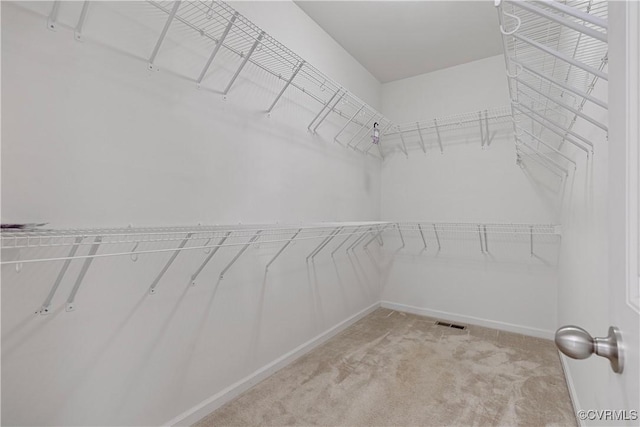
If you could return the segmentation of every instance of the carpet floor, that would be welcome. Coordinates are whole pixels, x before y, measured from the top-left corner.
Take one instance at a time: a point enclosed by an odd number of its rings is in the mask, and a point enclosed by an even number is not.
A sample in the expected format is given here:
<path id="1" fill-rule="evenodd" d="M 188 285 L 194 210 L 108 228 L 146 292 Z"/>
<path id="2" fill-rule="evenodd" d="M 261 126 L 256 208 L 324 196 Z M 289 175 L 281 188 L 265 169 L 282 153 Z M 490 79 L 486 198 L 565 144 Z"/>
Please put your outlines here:
<path id="1" fill-rule="evenodd" d="M 435 325 L 435 319 L 380 308 L 336 336 L 201 420 L 195 426 L 295 426 L 312 425 L 335 426 L 576 426 L 576 421 L 557 352 L 552 341 L 474 326 L 461 330 Z"/>

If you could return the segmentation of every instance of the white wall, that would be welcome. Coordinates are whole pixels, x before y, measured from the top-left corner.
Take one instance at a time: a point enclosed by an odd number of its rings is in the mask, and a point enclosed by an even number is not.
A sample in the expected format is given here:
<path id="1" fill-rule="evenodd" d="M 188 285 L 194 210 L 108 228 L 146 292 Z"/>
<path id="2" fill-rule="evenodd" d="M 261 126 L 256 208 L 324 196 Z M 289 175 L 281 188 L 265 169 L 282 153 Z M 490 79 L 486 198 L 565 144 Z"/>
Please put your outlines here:
<path id="1" fill-rule="evenodd" d="M 82 3 L 62 3 L 57 32 L 47 31 L 45 24 L 51 2 L 20 4 L 2 2 L 2 222 L 48 222 L 53 227 L 141 226 L 156 225 L 316 221 L 377 219 L 380 205 L 380 164 L 331 142 L 340 120 L 329 120 L 314 137 L 305 128 L 320 108 L 295 89 L 289 89 L 269 118 L 263 113 L 283 84 L 248 64 L 225 101 L 220 92 L 239 63 L 238 57 L 221 51 L 200 91 L 194 83 L 212 47 L 183 27 L 173 26 L 156 60 L 160 72 L 148 72 L 147 61 L 167 16 L 144 2 L 93 2 L 85 26 L 85 43 L 76 42 L 67 26 L 74 26 Z M 147 289 L 171 254 L 141 256 L 136 264 L 127 258 L 95 259 L 76 298 L 76 312 L 66 313 L 63 306 L 82 262 L 73 262 L 54 299 L 51 315 L 35 316 L 61 267 L 60 263 L 26 264 L 19 275 L 11 265 L 2 267 L 2 423 L 8 425 L 159 425 L 193 408 L 220 391 L 379 300 L 377 272 L 366 255 L 347 258 L 343 253 L 330 262 L 327 249 L 309 266 L 303 260 L 318 242 L 299 242 L 281 256 L 265 277 L 264 266 L 280 245 L 264 245 L 249 250 L 220 283 L 216 276 L 235 254 L 233 249 L 220 250 L 193 288 L 188 286 L 189 277 L 206 257 L 200 250 L 182 253 L 159 284 L 157 295 L 150 296 Z M 292 27 L 306 31 L 278 34 L 304 58 L 321 61 L 320 67 L 375 105 L 379 97 L 377 82 L 291 2 L 265 5 L 246 3 L 236 5 L 267 30 L 277 31 L 283 15 Z"/>
<path id="2" fill-rule="evenodd" d="M 489 128 L 494 137 L 489 147 L 481 148 L 479 125 L 441 133 L 444 147 L 442 155 L 433 134 L 426 138 L 427 154 L 422 153 L 414 137 L 408 137 L 409 157 L 397 150 L 387 158 L 382 167 L 382 220 L 417 221 L 525 223 L 557 223 L 557 201 L 562 193 L 563 183 L 558 179 L 550 189 L 541 189 L 535 176 L 515 164 L 515 152 L 511 125 L 507 123 Z M 536 253 L 540 258 L 530 256 L 528 239 L 499 243 L 493 235 L 489 256 L 481 253 L 477 234 L 464 242 L 454 240 L 452 236 L 442 242 L 443 250 L 437 254 L 434 248 L 435 235 L 430 234 L 431 244 L 429 251 L 420 252 L 422 245 L 419 236 L 413 236 L 414 241 L 396 255 L 387 274 L 382 300 L 417 307 L 426 313 L 504 328 L 549 337 L 556 326 L 556 284 L 557 244 L 536 246 Z M 382 94 L 383 112 L 393 120 L 412 122 L 508 105 L 509 97 L 503 57 L 498 56 L 383 85 Z"/>

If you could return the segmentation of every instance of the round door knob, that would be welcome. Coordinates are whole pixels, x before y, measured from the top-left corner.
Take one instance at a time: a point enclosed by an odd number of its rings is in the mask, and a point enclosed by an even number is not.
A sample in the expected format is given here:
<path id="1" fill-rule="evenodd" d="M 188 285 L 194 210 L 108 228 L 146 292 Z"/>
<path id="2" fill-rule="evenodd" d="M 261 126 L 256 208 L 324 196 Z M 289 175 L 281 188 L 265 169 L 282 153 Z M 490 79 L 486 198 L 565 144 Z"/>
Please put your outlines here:
<path id="1" fill-rule="evenodd" d="M 594 338 L 585 330 L 577 326 L 570 325 L 559 328 L 555 335 L 555 342 L 557 347 L 566 355 L 575 359 L 585 359 L 591 356 L 594 352 Z"/>
<path id="2" fill-rule="evenodd" d="M 610 326 L 607 337 L 599 338 L 593 338 L 585 329 L 572 325 L 559 328 L 555 335 L 555 341 L 556 345 L 561 352 L 569 357 L 576 359 L 585 359 L 589 357 L 593 354 L 609 359 L 613 371 L 617 373 L 622 373 L 623 369 L 622 338 L 618 328 Z"/>

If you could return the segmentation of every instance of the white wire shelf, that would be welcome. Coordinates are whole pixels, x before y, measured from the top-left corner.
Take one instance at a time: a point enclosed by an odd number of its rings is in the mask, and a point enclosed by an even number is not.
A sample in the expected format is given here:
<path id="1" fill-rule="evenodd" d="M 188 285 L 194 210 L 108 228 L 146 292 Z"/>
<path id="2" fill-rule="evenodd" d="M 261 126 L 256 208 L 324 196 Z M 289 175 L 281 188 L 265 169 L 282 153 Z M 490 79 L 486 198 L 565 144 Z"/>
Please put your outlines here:
<path id="1" fill-rule="evenodd" d="M 17 273 L 22 271 L 24 264 L 43 262 L 64 262 L 45 300 L 36 313 L 49 314 L 52 301 L 69 268 L 70 263 L 75 260 L 82 260 L 82 266 L 66 303 L 66 311 L 75 310 L 75 297 L 94 259 L 129 256 L 134 263 L 142 254 L 172 253 L 149 287 L 149 293 L 154 294 L 164 275 L 180 253 L 188 251 L 206 255 L 199 267 L 190 277 L 193 285 L 200 274 L 221 248 L 239 248 L 236 254 L 219 273 L 219 279 L 223 278 L 235 263 L 251 246 L 264 245 L 273 245 L 279 249 L 265 267 L 265 273 L 290 244 L 296 241 L 320 241 L 307 256 L 305 261 L 312 262 L 335 238 L 341 242 L 336 246 L 332 246 L 331 258 L 340 250 L 354 252 L 367 237 L 372 236 L 367 243 L 378 238 L 388 224 L 384 222 L 345 222 L 297 225 L 287 225 L 269 224 L 178 227 L 110 228 L 78 229 L 31 229 L 24 231 L 2 229 L 0 236 L 2 254 L 1 265 L 14 265 Z"/>
<path id="2" fill-rule="evenodd" d="M 606 116 L 607 102 L 593 95 L 594 86 L 599 79 L 607 80 L 608 41 L 607 2 L 587 0 L 561 2 L 545 0 L 540 2 L 500 1 L 498 12 L 505 51 L 505 58 L 514 115 L 514 129 L 519 164 L 525 159 L 534 161 L 561 177 L 567 175 L 575 166 L 572 153 L 582 151 L 588 156 L 593 153 L 596 140 L 606 139 L 608 130 L 606 121 L 599 118 L 604 114 L 590 115 L 584 112 L 585 104 L 590 103 L 601 109 Z M 576 131 L 575 123 L 582 120 L 597 129 L 588 137 Z M 565 143 L 575 148 L 569 150 Z"/>
<path id="3" fill-rule="evenodd" d="M 394 125 L 382 135 L 387 143 L 385 148 L 390 150 L 392 141 L 406 155 L 412 150 L 418 149 L 426 153 L 428 148 L 432 146 L 438 148 L 440 152 L 444 152 L 444 147 L 451 132 L 470 129 L 479 134 L 480 146 L 484 148 L 490 145 L 493 137 L 492 133 L 496 126 L 511 125 L 513 114 L 509 105 L 470 112 L 462 113 L 409 123 Z"/>
<path id="4" fill-rule="evenodd" d="M 402 244 L 401 249 L 406 245 L 405 236 L 419 237 L 426 251 L 429 244 L 436 246 L 438 251 L 442 250 L 444 246 L 449 244 L 447 240 L 476 240 L 481 253 L 490 254 L 490 242 L 495 243 L 514 242 L 525 243 L 529 246 L 530 256 L 535 256 L 535 245 L 543 243 L 559 243 L 561 239 L 561 226 L 553 224 L 499 223 L 460 223 L 438 222 L 400 222 L 385 226 L 385 232 L 397 232 Z"/>
<path id="5" fill-rule="evenodd" d="M 389 127 L 390 121 L 380 113 L 257 26 L 230 6 L 222 1 L 203 0 L 197 1 L 161 1 L 149 0 L 150 4 L 167 13 L 168 18 L 164 28 L 169 29 L 175 19 L 177 25 L 183 25 L 212 40 L 215 46 L 196 81 L 200 85 L 221 47 L 239 56 L 243 61 L 223 91 L 226 97 L 245 64 L 249 63 L 278 78 L 284 85 L 270 106 L 265 110 L 270 114 L 289 86 L 297 89 L 314 101 L 320 104 L 318 114 L 308 126 L 309 130 L 315 133 L 327 117 L 331 114 L 346 120 L 341 131 L 333 139 L 364 154 L 381 157 L 381 151 L 371 151 L 373 144 L 366 139 L 367 131 L 370 136 L 375 121 L 383 128 Z M 167 31 L 162 32 L 149 62 L 151 68 Z"/>

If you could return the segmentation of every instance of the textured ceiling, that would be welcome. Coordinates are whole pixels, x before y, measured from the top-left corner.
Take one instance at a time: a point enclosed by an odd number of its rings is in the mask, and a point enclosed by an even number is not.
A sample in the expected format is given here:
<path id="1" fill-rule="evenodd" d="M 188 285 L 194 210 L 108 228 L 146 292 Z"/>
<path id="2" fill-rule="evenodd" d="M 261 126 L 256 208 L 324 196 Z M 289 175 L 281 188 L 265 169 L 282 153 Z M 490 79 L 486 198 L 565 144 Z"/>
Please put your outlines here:
<path id="1" fill-rule="evenodd" d="M 382 83 L 401 79 L 500 54 L 502 50 L 497 14 L 492 0 L 477 1 L 296 1 L 297 5 L 305 12 Z"/>

